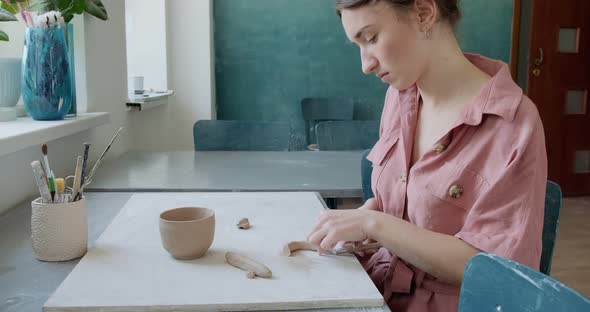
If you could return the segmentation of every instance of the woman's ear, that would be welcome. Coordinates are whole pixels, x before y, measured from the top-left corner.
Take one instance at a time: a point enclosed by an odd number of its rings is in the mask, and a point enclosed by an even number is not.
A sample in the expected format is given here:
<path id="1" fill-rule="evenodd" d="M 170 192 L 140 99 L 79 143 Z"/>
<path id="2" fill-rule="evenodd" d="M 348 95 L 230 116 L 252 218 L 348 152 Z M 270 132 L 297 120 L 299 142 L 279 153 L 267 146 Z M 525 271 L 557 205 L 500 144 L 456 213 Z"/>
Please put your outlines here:
<path id="1" fill-rule="evenodd" d="M 429 33 L 436 21 L 438 13 L 438 8 L 435 0 L 415 0 L 415 11 L 417 15 L 417 20 L 420 31 L 425 33 Z"/>

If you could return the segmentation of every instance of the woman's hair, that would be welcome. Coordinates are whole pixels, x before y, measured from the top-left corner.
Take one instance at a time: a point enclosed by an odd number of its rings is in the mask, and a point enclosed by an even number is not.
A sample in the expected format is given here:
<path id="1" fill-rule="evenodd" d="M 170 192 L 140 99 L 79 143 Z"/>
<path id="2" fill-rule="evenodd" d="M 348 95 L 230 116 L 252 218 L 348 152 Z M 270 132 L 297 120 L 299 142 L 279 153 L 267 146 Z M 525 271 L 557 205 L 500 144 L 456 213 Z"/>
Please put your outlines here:
<path id="1" fill-rule="evenodd" d="M 380 1 L 384 1 L 396 8 L 408 9 L 414 4 L 415 0 L 337 0 L 336 5 L 337 13 L 340 17 L 343 9 L 352 9 L 375 3 Z M 459 0 L 435 0 L 437 6 L 439 10 L 440 18 L 449 22 L 452 27 L 455 27 L 461 16 L 461 13 L 458 4 Z"/>

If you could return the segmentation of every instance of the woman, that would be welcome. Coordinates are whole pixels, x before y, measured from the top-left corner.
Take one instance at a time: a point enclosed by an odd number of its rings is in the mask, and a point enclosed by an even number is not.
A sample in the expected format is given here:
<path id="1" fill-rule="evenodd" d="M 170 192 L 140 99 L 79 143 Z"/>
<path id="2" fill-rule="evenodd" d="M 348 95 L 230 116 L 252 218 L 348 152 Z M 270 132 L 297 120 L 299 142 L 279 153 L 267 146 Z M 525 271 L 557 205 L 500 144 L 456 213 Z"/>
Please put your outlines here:
<path id="1" fill-rule="evenodd" d="M 456 311 L 464 267 L 471 257 L 480 251 L 498 254 L 537 269 L 540 261 L 547 165 L 543 128 L 535 106 L 514 82 L 506 64 L 477 55 L 463 54 L 453 31 L 460 15 L 457 0 L 337 0 L 337 8 L 348 39 L 359 46 L 363 73 L 376 75 L 389 85 L 381 118 L 380 138 L 367 158 L 373 163 L 372 188 L 375 196 L 358 209 L 324 212 L 308 237 L 309 242 L 320 245 L 322 249 L 331 249 L 339 242 L 379 242 L 384 247 L 371 254 L 359 254 L 361 262 L 393 311 Z"/>

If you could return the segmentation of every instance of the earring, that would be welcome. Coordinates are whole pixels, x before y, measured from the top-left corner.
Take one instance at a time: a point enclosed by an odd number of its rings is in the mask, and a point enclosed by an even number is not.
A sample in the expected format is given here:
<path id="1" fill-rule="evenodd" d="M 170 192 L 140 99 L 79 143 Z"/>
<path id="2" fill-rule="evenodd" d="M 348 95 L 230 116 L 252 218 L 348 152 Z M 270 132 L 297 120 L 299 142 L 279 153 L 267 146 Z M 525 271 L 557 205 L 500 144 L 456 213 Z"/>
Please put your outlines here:
<path id="1" fill-rule="evenodd" d="M 426 39 L 430 39 L 431 35 L 430 31 L 426 30 L 423 32 Z"/>

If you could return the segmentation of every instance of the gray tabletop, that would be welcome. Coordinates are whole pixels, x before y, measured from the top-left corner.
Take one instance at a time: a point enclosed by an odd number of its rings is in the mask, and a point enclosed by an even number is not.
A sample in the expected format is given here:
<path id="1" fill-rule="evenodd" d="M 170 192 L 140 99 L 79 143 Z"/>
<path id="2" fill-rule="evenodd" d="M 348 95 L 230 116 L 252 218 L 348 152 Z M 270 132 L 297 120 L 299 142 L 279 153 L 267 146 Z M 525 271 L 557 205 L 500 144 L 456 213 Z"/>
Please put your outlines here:
<path id="1" fill-rule="evenodd" d="M 26 201 L 20 205 L 0 216 L 0 311 L 15 312 L 41 311 L 41 307 L 49 297 L 57 288 L 75 266 L 79 260 L 55 263 L 38 261 L 34 258 L 31 243 L 31 206 L 30 201 Z M 99 193 L 95 194 L 87 194 L 88 201 L 89 231 L 89 241 L 90 247 L 132 195 L 128 193 Z"/>
<path id="2" fill-rule="evenodd" d="M 38 261 L 33 256 L 30 238 L 30 228 L 31 212 L 30 203 L 31 199 L 0 216 L 0 312 L 18 312 L 41 311 L 44 303 L 73 269 L 79 260 L 55 263 Z M 88 208 L 89 228 L 89 244 L 90 248 L 131 196 L 133 194 L 120 192 L 118 193 L 91 193 L 86 195 Z M 385 306 L 381 308 L 331 309 L 324 309 L 332 312 L 357 311 L 371 312 L 388 311 L 390 310 Z"/>
<path id="3" fill-rule="evenodd" d="M 173 152 L 129 152 L 118 158 L 102 164 L 86 190 L 90 192 L 157 192 L 161 191 L 174 192 L 257 191 L 310 191 L 319 192 L 325 198 L 361 197 L 361 163 L 362 151 L 331 151 L 315 152 L 311 151 L 291 152 L 216 152 L 171 151 Z"/>

